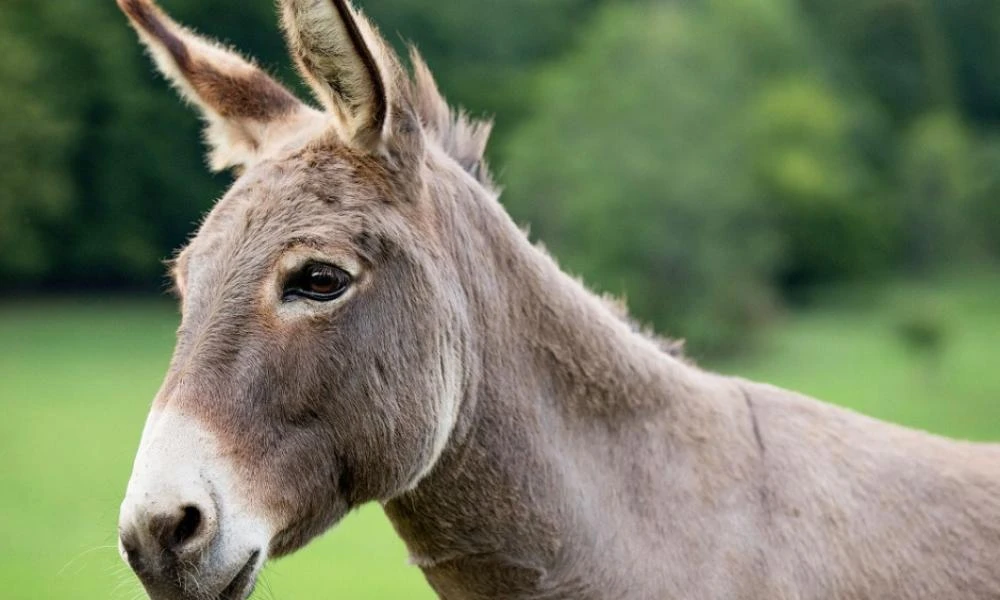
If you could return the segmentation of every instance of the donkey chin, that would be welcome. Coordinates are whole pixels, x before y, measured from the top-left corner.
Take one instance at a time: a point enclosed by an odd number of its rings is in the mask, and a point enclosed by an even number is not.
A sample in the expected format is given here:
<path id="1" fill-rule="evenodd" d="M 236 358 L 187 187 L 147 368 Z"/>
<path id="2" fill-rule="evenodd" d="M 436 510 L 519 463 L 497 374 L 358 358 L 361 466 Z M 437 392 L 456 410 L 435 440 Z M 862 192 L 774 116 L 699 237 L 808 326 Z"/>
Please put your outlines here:
<path id="1" fill-rule="evenodd" d="M 213 435 L 195 420 L 169 411 L 151 414 L 147 422 L 120 514 L 119 531 L 119 552 L 136 573 L 153 600 L 242 600 L 252 592 L 258 574 L 267 557 L 269 544 L 274 532 L 267 520 L 256 513 L 237 484 L 238 477 L 219 449 Z"/>

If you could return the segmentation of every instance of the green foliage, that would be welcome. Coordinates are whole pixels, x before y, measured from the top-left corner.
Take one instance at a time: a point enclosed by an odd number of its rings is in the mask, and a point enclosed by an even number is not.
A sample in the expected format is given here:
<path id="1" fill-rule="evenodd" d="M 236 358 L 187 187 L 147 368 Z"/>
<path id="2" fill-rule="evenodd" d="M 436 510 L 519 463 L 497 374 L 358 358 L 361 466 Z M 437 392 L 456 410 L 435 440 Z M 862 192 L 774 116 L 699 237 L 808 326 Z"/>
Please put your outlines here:
<path id="1" fill-rule="evenodd" d="M 753 152 L 759 199 L 778 222 L 786 244 L 782 274 L 783 281 L 801 283 L 868 274 L 887 264 L 890 245 L 886 238 L 891 222 L 878 197 L 877 178 L 857 147 L 857 132 L 878 127 L 877 118 L 858 106 L 858 102 L 840 96 L 827 83 L 800 75 L 767 82 L 750 106 L 747 121 L 754 131 Z"/>
<path id="2" fill-rule="evenodd" d="M 425 0 L 359 1 L 398 47 L 410 39 L 422 50 L 448 96 L 478 114 L 496 112 L 498 125 L 491 156 L 509 189 L 503 200 L 568 267 L 610 292 L 625 293 L 639 317 L 690 338 L 697 352 L 740 344 L 781 300 L 803 284 L 874 276 L 899 268 L 931 269 L 951 262 L 1000 257 L 1000 104 L 1000 4 L 987 0 L 846 0 L 629 0 L 474 0 L 444 3 Z M 202 164 L 197 119 L 156 76 L 114 3 L 44 3 L 9 0 L 0 15 L 0 290 L 103 287 L 157 289 L 163 258 L 179 245 L 229 181 L 228 175 L 210 176 Z M 287 82 L 295 82 L 270 2 L 248 2 L 235 11 L 228 0 L 164 0 L 165 8 L 187 24 L 245 50 Z"/>
<path id="3" fill-rule="evenodd" d="M 977 228 L 975 232 L 985 252 L 994 257 L 1000 257 L 1000 138 L 994 135 L 985 139 L 977 148 L 975 162 L 973 212 L 972 217 Z"/>
<path id="4" fill-rule="evenodd" d="M 904 137 L 900 167 L 900 189 L 899 214 L 902 221 L 902 236 L 904 259 L 908 265 L 919 269 L 954 260 L 971 251 L 969 244 L 975 241 L 968 233 L 974 229 L 971 223 L 975 165 L 972 142 L 967 131 L 954 115 L 947 113 L 929 115 L 915 122 Z"/>
<path id="5" fill-rule="evenodd" d="M 599 0 L 472 0 L 444 3 L 425 0 L 390 0 L 379 2 L 358 2 L 401 51 L 404 42 L 415 42 L 450 99 L 477 114 L 497 115 L 497 136 L 502 137 L 530 108 L 523 90 L 530 85 L 531 67 L 565 49 L 581 26 L 586 23 L 593 7 L 599 4 Z"/>
<path id="6" fill-rule="evenodd" d="M 103 286 L 156 288 L 162 272 L 160 262 L 190 234 L 194 224 L 226 186 L 230 176 L 207 174 L 200 149 L 197 118 L 158 78 L 114 3 L 39 3 L 12 0 L 0 12 L 0 166 L 6 175 L 0 182 L 0 289 L 39 288 L 49 282 L 80 288 Z M 545 58 L 567 44 L 572 30 L 564 24 L 585 18 L 592 0 L 572 0 L 459 3 L 445 12 L 421 0 L 394 0 L 368 4 L 390 40 L 412 39 L 423 50 L 449 92 L 475 109 L 498 109 L 507 125 L 523 111 L 522 92 L 532 62 Z M 168 0 L 163 5 L 181 21 L 248 52 L 288 82 L 296 82 L 271 2 L 248 2 L 236 9 L 227 1 Z"/>
<path id="7" fill-rule="evenodd" d="M 952 40 L 948 39 L 941 20 L 936 14 L 929 0 L 916 0 L 901 2 L 894 0 L 872 0 L 841 2 L 830 2 L 826 0 L 800 0 L 814 27 L 826 43 L 828 52 L 841 68 L 844 80 L 860 87 L 895 120 L 905 122 L 929 110 L 935 110 L 951 104 L 954 98 L 954 63 L 951 53 Z"/>
<path id="8" fill-rule="evenodd" d="M 70 182 L 64 169 L 67 145 L 74 134 L 72 124 L 57 114 L 44 100 L 45 69 L 37 43 L 19 33 L 21 25 L 8 13 L 0 12 L 0 55 L 7 58 L 0 63 L 0 115 L 7 115 L 0 130 L 0 192 L 0 261 L 0 277 L 36 277 L 52 267 L 52 249 L 46 239 L 47 230 L 57 228 L 65 219 L 73 200 Z"/>
<path id="9" fill-rule="evenodd" d="M 505 203 L 572 270 L 606 290 L 624 294 L 637 315 L 664 330 L 687 337 L 698 354 L 740 345 L 770 311 L 771 300 L 807 284 L 880 275 L 896 267 L 930 268 L 957 260 L 978 260 L 996 234 L 997 153 L 988 151 L 957 110 L 944 24 L 921 2 L 820 5 L 807 1 L 704 0 L 700 2 L 613 6 L 600 12 L 574 51 L 539 74 L 534 112 L 505 147 Z M 920 53 L 899 55 L 891 42 L 901 36 Z"/>
<path id="10" fill-rule="evenodd" d="M 789 277 L 820 278 L 863 272 L 887 254 L 880 212 L 873 199 L 875 179 L 855 146 L 854 133 L 873 120 L 856 101 L 843 97 L 821 79 L 825 66 L 803 30 L 801 16 L 791 2 L 718 1 L 699 6 L 659 5 L 640 11 L 623 6 L 603 11 L 575 53 L 546 71 L 540 78 L 536 113 L 507 146 L 506 203 L 573 270 L 613 292 L 624 293 L 639 316 L 689 339 L 697 351 L 713 351 L 739 343 L 769 311 L 775 282 Z"/>
<path id="11" fill-rule="evenodd" d="M 947 45 L 948 55 L 944 58 L 950 61 L 961 112 L 976 122 L 988 123 L 994 126 L 1000 123 L 1000 69 L 995 68 L 1000 62 L 1000 4 L 993 0 L 933 0 L 932 4 L 935 14 L 940 19 L 939 26 Z"/>
<path id="12" fill-rule="evenodd" d="M 0 79 L 4 101 L 13 104 L 3 119 L 0 137 L 17 145 L 0 150 L 3 160 L 23 163 L 10 171 L 25 179 L 20 189 L 2 189 L 2 203 L 23 215 L 3 236 L 2 247 L 16 249 L 0 257 L 0 270 L 10 274 L 3 287 L 29 287 L 46 281 L 85 287 L 103 283 L 127 284 L 155 282 L 160 276 L 159 260 L 187 235 L 191 222 L 220 188 L 206 176 L 195 144 L 197 124 L 151 75 L 148 65 L 113 3 L 86 3 L 54 4 L 18 2 L 1 13 L 12 26 L 1 42 L 24 51 L 2 64 L 13 73 Z M 18 262 L 28 256 L 30 268 L 18 268 Z"/>

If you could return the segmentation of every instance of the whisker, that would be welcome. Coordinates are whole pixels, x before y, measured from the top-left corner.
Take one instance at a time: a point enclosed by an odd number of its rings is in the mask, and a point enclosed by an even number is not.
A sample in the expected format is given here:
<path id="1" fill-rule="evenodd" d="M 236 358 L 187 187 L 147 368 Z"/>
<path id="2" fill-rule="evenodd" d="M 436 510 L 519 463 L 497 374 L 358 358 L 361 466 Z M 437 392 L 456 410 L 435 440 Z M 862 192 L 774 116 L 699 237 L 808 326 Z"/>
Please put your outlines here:
<path id="1" fill-rule="evenodd" d="M 124 593 L 130 591 L 129 587 L 132 587 L 131 591 L 137 592 L 142 590 L 131 586 L 134 586 L 138 582 L 134 579 L 130 577 L 120 577 L 120 580 L 112 590 L 110 594 L 113 597 L 117 596 L 121 593 Z"/>
<path id="2" fill-rule="evenodd" d="M 259 589 L 262 594 L 269 600 L 277 600 L 270 583 L 267 573 L 262 572 L 259 579 L 261 585 Z"/>
<path id="3" fill-rule="evenodd" d="M 85 556 L 97 551 L 109 549 L 113 549 L 117 551 L 117 545 L 100 545 L 95 547 L 89 548 L 82 551 L 73 557 L 61 568 L 57 571 L 56 576 L 57 577 L 61 576 L 66 569 Z"/>

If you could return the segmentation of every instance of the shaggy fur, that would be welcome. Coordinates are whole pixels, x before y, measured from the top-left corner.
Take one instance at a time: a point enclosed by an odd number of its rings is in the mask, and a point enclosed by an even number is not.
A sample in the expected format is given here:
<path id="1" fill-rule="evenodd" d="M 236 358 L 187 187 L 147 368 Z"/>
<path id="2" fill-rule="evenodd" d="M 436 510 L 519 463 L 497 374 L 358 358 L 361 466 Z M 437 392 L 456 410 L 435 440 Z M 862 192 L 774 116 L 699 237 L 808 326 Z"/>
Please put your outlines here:
<path id="1" fill-rule="evenodd" d="M 184 311 L 175 356 L 156 402 L 197 418 L 215 433 L 239 468 L 247 496 L 281 526 L 270 555 L 293 552 L 361 503 L 379 500 L 430 584 L 442 598 L 707 599 L 727 598 L 850 599 L 1000 599 L 1000 446 L 957 442 L 893 426 L 777 388 L 705 372 L 675 356 L 678 350 L 638 331 L 616 307 L 566 275 L 515 226 L 498 203 L 482 159 L 489 127 L 448 109 L 422 60 L 414 54 L 415 82 L 408 79 L 372 28 L 342 0 L 286 0 L 281 3 L 292 52 L 333 118 L 308 118 L 314 129 L 262 138 L 246 171 L 214 209 L 175 266 Z M 168 22 L 147 0 L 120 0 L 169 77 L 214 119 L 239 126 L 250 104 L 259 127 L 285 131 L 288 98 L 261 74 L 246 75 L 247 63 L 223 59 Z M 281 299 L 282 284 L 308 259 L 340 265 L 356 276 L 350 294 L 332 303 Z M 249 104 L 247 94 L 207 91 L 181 56 L 199 54 L 201 67 L 244 76 L 215 78 L 261 89 Z M 292 114 L 309 114 L 297 100 Z"/>

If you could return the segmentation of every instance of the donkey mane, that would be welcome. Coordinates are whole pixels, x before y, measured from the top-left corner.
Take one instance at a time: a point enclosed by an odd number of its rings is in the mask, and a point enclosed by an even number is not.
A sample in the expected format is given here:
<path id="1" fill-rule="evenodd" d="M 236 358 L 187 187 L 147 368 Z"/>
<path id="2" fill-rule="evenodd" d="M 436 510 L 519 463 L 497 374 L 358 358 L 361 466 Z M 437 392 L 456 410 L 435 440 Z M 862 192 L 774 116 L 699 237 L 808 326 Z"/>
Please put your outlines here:
<path id="1" fill-rule="evenodd" d="M 462 108 L 453 108 L 440 91 L 428 66 L 416 47 L 411 45 L 409 49 L 409 56 L 413 71 L 411 98 L 428 136 L 490 193 L 499 195 L 499 190 L 492 176 L 485 158 L 485 152 L 493 126 L 492 120 L 473 118 Z M 625 300 L 604 293 L 600 298 L 610 311 L 634 331 L 650 339 L 666 354 L 692 362 L 685 355 L 685 341 L 658 335 L 651 327 L 640 322 L 630 315 Z M 539 250 L 549 254 L 542 244 L 536 244 Z"/>
<path id="2" fill-rule="evenodd" d="M 651 327 L 634 318 L 629 312 L 626 300 L 617 297 L 609 294 L 603 294 L 599 297 L 610 312 L 628 325 L 632 331 L 651 340 L 663 353 L 693 365 L 694 361 L 689 357 L 685 355 L 685 348 L 686 344 L 684 339 L 677 339 L 664 336 L 658 333 Z"/>
<path id="3" fill-rule="evenodd" d="M 410 61 L 413 67 L 412 98 L 415 108 L 428 136 L 435 142 L 466 171 L 490 192 L 497 192 L 496 187 L 484 156 L 486 148 L 493 126 L 492 120 L 473 118 L 463 109 L 453 109 L 440 92 L 429 68 L 419 52 L 414 46 L 410 46 Z"/>
<path id="4" fill-rule="evenodd" d="M 493 120 L 473 118 L 462 108 L 453 108 L 440 91 L 428 66 L 416 47 L 411 45 L 408 51 L 413 70 L 411 97 L 427 135 L 467 172 L 473 176 L 488 192 L 498 196 L 500 191 L 493 178 L 485 158 L 485 152 L 493 126 Z M 692 362 L 685 354 L 685 341 L 660 335 L 647 325 L 637 320 L 630 314 L 626 303 L 623 299 L 603 293 L 600 298 L 610 312 L 624 322 L 635 332 L 648 338 L 665 353 L 673 357 Z M 555 260 L 542 244 L 536 244 L 537 248 Z M 525 231 L 526 238 L 531 236 Z"/>

